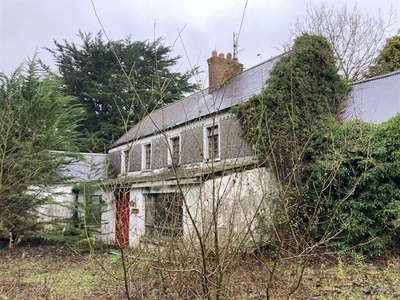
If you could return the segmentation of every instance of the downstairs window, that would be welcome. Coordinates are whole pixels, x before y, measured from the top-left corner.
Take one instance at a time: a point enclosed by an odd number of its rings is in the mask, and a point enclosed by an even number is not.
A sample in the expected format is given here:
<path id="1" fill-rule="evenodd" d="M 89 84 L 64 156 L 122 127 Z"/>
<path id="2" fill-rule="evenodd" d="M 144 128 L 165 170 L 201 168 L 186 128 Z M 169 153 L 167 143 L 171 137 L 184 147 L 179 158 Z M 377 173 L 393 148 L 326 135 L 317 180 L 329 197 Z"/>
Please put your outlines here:
<path id="1" fill-rule="evenodd" d="M 177 193 L 162 193 L 158 194 L 150 194 L 146 195 L 146 210 L 145 214 L 146 234 L 152 236 L 168 236 L 172 237 L 177 236 L 181 236 L 183 232 L 183 196 Z"/>

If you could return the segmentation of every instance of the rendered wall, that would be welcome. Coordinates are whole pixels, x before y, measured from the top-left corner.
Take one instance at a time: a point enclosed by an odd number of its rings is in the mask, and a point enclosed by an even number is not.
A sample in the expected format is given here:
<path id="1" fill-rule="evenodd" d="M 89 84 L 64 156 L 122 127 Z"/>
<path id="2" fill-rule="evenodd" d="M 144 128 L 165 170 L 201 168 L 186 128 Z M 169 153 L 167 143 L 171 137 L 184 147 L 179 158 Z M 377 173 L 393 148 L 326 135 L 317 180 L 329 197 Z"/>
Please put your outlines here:
<path id="1" fill-rule="evenodd" d="M 270 222 L 274 206 L 278 198 L 278 192 L 276 186 L 276 181 L 273 174 L 265 168 L 257 168 L 255 169 L 232 173 L 218 178 L 208 180 L 202 184 L 197 196 L 198 200 L 190 203 L 191 211 L 203 232 L 212 232 L 214 224 L 213 219 L 215 213 L 217 216 L 217 226 L 221 244 L 232 243 L 232 237 L 236 242 L 249 240 L 248 231 L 253 230 L 258 226 L 259 213 L 267 217 L 263 221 Z M 188 233 L 192 232 L 188 224 Z"/>
<path id="2" fill-rule="evenodd" d="M 76 195 L 73 191 L 72 185 L 57 185 L 59 186 L 45 187 L 32 187 L 30 192 L 36 193 L 39 198 L 51 197 L 52 199 L 50 203 L 42 206 L 38 209 L 39 222 L 49 222 L 56 219 L 64 219 L 72 217 L 72 208 L 76 199 Z"/>
<path id="3" fill-rule="evenodd" d="M 217 227 L 222 243 L 227 242 L 233 233 L 237 241 L 245 239 L 249 231 L 257 227 L 257 214 L 267 215 L 267 223 L 277 199 L 276 182 L 272 173 L 265 168 L 256 168 L 256 169 L 234 172 L 221 177 L 212 178 L 200 184 L 192 184 L 182 185 L 182 190 L 185 197 L 186 204 L 183 209 L 183 234 L 185 239 L 189 241 L 196 239 L 194 227 L 196 226 L 203 234 L 213 229 L 213 215 L 217 213 Z M 145 235 L 145 195 L 149 193 L 169 193 L 178 191 L 175 185 L 164 185 L 160 182 L 147 182 L 145 188 L 132 188 L 130 192 L 131 213 L 129 219 L 130 223 L 129 238 L 130 247 L 135 247 L 141 244 L 141 237 Z M 110 207 L 107 213 L 103 215 L 107 223 L 103 228 L 103 240 L 113 243 L 115 239 L 115 201 L 112 192 L 104 196 Z M 191 212 L 192 220 L 186 210 L 187 206 Z"/>

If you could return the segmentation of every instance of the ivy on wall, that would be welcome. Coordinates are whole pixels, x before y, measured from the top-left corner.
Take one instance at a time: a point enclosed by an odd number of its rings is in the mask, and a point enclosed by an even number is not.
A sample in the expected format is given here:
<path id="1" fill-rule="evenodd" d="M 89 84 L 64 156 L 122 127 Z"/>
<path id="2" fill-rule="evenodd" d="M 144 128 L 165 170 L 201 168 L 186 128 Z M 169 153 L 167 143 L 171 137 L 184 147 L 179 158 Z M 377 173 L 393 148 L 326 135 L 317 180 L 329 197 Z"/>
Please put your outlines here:
<path id="1" fill-rule="evenodd" d="M 400 120 L 399 116 L 381 125 L 374 125 L 356 121 L 343 124 L 338 123 L 343 105 L 351 88 L 338 74 L 332 50 L 324 37 L 309 35 L 303 35 L 295 40 L 292 51 L 282 58 L 274 67 L 263 91 L 235 110 L 241 121 L 247 141 L 255 147 L 261 161 L 273 169 L 278 180 L 281 196 L 281 206 L 276 215 L 276 222 L 280 224 L 279 238 L 287 237 L 287 246 L 299 249 L 318 243 L 341 249 L 355 247 L 370 254 L 379 255 L 398 245 L 399 241 L 400 200 L 399 131 Z"/>

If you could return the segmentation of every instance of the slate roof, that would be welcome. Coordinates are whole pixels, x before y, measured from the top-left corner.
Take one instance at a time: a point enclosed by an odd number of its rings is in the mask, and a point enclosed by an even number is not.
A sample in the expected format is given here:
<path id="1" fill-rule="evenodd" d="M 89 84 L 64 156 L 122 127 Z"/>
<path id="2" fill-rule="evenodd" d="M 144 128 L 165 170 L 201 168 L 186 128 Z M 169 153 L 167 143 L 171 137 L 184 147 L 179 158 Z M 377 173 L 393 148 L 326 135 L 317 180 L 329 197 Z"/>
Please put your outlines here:
<path id="1" fill-rule="evenodd" d="M 111 148 L 119 146 L 137 139 L 145 137 L 161 131 L 188 124 L 190 122 L 201 119 L 214 113 L 225 111 L 230 108 L 246 101 L 252 96 L 261 92 L 265 85 L 265 81 L 269 78 L 269 72 L 284 53 L 271 59 L 246 70 L 231 79 L 212 94 L 207 94 L 207 89 L 191 95 L 155 111 L 148 115 L 114 143 Z M 400 71 L 352 83 L 353 88 L 351 92 L 342 117 L 344 121 L 359 119 L 369 122 L 378 123 L 386 121 L 400 112 Z"/>
<path id="2" fill-rule="evenodd" d="M 276 62 L 283 54 L 245 70 L 231 79 L 212 94 L 207 94 L 207 89 L 191 95 L 151 113 L 131 129 L 114 143 L 111 148 L 113 148 L 160 131 L 184 125 L 192 121 L 200 119 L 217 112 L 221 112 L 246 101 L 252 96 L 261 92 L 266 80 L 269 76 L 269 72 L 273 67 Z"/>
<path id="3" fill-rule="evenodd" d="M 344 121 L 357 119 L 374 123 L 381 123 L 393 117 L 400 112 L 400 71 L 396 71 L 388 74 L 352 83 L 353 88 L 349 96 L 343 116 Z"/>

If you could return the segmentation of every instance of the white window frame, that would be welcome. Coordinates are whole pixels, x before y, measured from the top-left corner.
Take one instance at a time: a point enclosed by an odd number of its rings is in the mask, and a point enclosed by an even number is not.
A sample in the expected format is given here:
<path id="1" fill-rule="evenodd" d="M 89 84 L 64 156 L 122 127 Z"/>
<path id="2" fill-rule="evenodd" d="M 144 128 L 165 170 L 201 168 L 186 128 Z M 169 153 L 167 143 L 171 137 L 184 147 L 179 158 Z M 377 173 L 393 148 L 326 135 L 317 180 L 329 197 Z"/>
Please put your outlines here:
<path id="1" fill-rule="evenodd" d="M 221 156 L 221 133 L 220 129 L 221 129 L 220 125 L 218 121 L 215 122 L 207 124 L 202 128 L 204 128 L 203 133 L 203 152 L 204 160 L 207 161 L 213 160 L 215 161 L 219 161 Z M 217 127 L 218 131 L 218 152 L 216 157 L 210 157 L 209 140 L 209 132 L 213 127 Z"/>
<path id="2" fill-rule="evenodd" d="M 152 163 L 151 159 L 152 155 L 152 145 L 150 141 L 149 143 L 142 144 L 142 170 L 150 170 L 151 168 Z M 147 166 L 147 147 L 150 147 L 149 160 L 149 166 Z"/>
<path id="3" fill-rule="evenodd" d="M 168 153 L 168 165 L 171 166 L 174 164 L 173 158 L 174 154 L 174 143 L 173 145 L 174 140 L 178 139 L 179 143 L 178 152 L 178 161 L 175 165 L 175 166 L 179 166 L 181 163 L 181 137 L 178 133 L 178 135 L 170 136 L 168 140 L 168 148 L 169 146 Z"/>
<path id="4" fill-rule="evenodd" d="M 126 149 L 121 150 L 121 170 L 120 174 L 125 174 L 129 172 L 130 159 L 129 161 L 130 148 L 126 148 Z"/>

